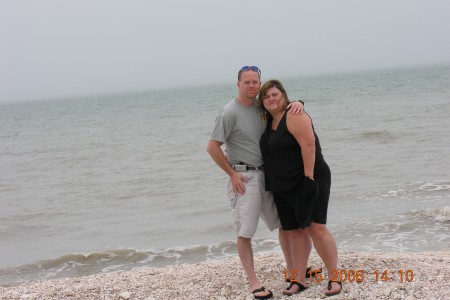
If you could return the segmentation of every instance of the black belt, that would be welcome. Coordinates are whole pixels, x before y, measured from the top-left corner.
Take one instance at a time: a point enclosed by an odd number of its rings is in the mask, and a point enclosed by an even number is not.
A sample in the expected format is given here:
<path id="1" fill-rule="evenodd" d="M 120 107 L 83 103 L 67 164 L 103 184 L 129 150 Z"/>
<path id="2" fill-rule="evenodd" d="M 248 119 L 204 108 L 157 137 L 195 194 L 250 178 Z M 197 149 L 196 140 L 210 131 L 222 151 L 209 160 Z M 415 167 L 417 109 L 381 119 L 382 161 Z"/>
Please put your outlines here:
<path id="1" fill-rule="evenodd" d="M 240 172 L 246 171 L 249 170 L 264 170 L 264 169 L 262 165 L 258 167 L 249 166 L 244 164 L 235 164 L 237 165 L 232 165 L 232 168 L 237 171 Z"/>

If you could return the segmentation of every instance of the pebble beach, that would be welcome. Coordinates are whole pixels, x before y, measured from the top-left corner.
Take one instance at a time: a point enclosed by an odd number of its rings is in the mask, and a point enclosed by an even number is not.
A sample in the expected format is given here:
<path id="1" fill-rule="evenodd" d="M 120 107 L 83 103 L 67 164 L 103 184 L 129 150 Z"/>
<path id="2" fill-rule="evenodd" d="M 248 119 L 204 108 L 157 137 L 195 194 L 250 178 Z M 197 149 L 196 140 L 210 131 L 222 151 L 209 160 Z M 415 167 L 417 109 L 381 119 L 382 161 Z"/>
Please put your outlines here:
<path id="1" fill-rule="evenodd" d="M 15 286 L 0 287 L 0 299 L 94 299 L 117 300 L 138 299 L 149 300 L 172 299 L 255 299 L 248 290 L 246 278 L 237 256 L 227 258 L 207 261 L 195 264 L 187 264 L 173 265 L 161 268 L 148 268 L 61 279 L 37 281 Z M 323 270 L 323 278 L 317 277 L 310 279 L 308 289 L 301 293 L 289 297 L 282 294 L 283 289 L 288 285 L 284 282 L 284 264 L 282 255 L 278 253 L 260 253 L 255 256 L 255 267 L 263 285 L 272 291 L 275 299 L 446 299 L 450 299 L 450 250 L 434 252 L 408 253 L 367 253 L 344 251 L 339 252 L 340 277 L 343 283 L 343 290 L 339 295 L 324 297 L 323 291 L 327 283 L 326 270 Z M 316 252 L 310 255 L 309 265 L 315 267 L 324 267 Z"/>

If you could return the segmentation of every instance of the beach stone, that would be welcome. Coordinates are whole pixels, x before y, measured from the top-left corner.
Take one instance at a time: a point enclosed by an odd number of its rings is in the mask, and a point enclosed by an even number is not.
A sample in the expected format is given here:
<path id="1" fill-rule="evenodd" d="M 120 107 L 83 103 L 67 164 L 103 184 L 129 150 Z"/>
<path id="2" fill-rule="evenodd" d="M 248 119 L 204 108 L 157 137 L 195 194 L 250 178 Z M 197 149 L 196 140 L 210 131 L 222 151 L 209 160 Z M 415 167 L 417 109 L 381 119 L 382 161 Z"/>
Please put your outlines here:
<path id="1" fill-rule="evenodd" d="M 231 299 L 254 300 L 253 295 L 249 292 L 239 260 L 238 256 L 221 260 L 213 260 L 194 265 L 158 268 L 159 276 L 154 276 L 155 270 L 147 271 L 134 270 L 120 273 L 106 273 L 94 276 L 82 276 L 75 281 L 70 279 L 44 280 L 11 287 L 0 287 L 0 300 L 33 300 L 74 299 L 125 300 L 135 299 L 150 300 L 168 299 L 173 300 L 200 299 Z M 449 299 L 450 288 L 446 279 L 450 277 L 450 251 L 410 254 L 380 253 L 376 254 L 340 251 L 340 261 L 344 269 L 349 269 L 360 260 L 379 258 L 390 264 L 386 269 L 394 269 L 401 265 L 408 265 L 410 269 L 419 270 L 424 274 L 434 274 L 436 270 L 436 265 L 427 265 L 430 256 L 443 257 L 444 261 L 439 267 L 439 276 L 430 276 L 416 277 L 413 282 L 401 283 L 393 281 L 373 281 L 373 277 L 367 276 L 366 280 L 358 284 L 354 283 L 344 285 L 342 293 L 333 297 L 325 297 L 323 292 L 326 283 L 311 282 L 308 290 L 301 294 L 288 297 L 280 293 L 287 285 L 280 279 L 282 255 L 272 253 L 255 256 L 256 270 L 260 276 L 262 282 L 274 292 L 275 298 L 280 300 L 297 299 L 338 299 L 355 300 L 404 299 L 411 300 L 434 299 Z M 311 265 L 321 265 L 320 257 L 312 252 L 310 259 Z M 365 272 L 372 274 L 379 268 L 376 261 L 373 267 L 366 266 Z M 193 274 L 193 281 L 188 274 Z"/>
<path id="2" fill-rule="evenodd" d="M 119 298 L 121 299 L 128 300 L 131 298 L 131 293 L 129 292 L 123 292 L 119 294 Z"/>

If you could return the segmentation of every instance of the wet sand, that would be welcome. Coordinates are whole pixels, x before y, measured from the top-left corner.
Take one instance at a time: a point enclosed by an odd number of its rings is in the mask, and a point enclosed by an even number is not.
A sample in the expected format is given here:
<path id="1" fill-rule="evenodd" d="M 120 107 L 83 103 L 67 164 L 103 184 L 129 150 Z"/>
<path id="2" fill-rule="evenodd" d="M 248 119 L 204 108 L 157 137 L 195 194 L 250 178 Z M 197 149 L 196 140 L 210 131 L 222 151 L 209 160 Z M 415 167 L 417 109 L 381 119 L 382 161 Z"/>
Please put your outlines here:
<path id="1" fill-rule="evenodd" d="M 142 299 L 149 300 L 174 299 L 254 299 L 248 289 L 246 278 L 241 267 L 239 259 L 235 257 L 192 264 L 175 265 L 162 268 L 151 268 L 119 272 L 98 274 L 80 277 L 38 281 L 12 287 L 0 287 L 0 299 L 118 299 Z M 291 297 L 283 296 L 282 291 L 287 285 L 284 281 L 284 265 L 282 255 L 277 253 L 263 253 L 255 256 L 255 267 L 263 285 L 274 292 L 274 299 L 319 299 L 323 298 L 336 299 L 450 299 L 450 250 L 436 252 L 410 253 L 367 253 L 340 251 L 339 256 L 340 275 L 343 282 L 343 291 L 338 295 L 326 298 L 323 293 L 328 278 L 315 278 L 309 281 L 309 289 Z M 324 267 L 318 255 L 313 251 L 308 264 L 314 267 Z M 323 276 L 327 275 L 324 268 Z"/>

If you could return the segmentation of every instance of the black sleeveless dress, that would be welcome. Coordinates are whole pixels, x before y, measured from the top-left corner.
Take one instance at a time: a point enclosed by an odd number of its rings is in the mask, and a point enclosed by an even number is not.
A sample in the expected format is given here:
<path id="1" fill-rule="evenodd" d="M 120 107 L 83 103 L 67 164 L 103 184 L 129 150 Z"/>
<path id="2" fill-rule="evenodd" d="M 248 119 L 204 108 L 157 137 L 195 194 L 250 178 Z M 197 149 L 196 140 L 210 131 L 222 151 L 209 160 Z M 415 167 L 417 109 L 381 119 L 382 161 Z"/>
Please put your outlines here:
<path id="1" fill-rule="evenodd" d="M 328 204 L 331 184 L 331 173 L 329 168 L 323 157 L 319 139 L 313 128 L 316 148 L 314 171 L 314 181 L 304 176 L 304 165 L 300 146 L 292 134 L 288 131 L 286 123 L 287 111 L 283 116 L 276 130 L 272 130 L 272 118 L 269 118 L 266 130 L 262 136 L 260 141 L 260 145 L 264 163 L 266 190 L 273 192 L 283 229 L 288 230 L 292 229 L 303 228 L 309 225 L 311 221 L 322 224 L 326 224 Z"/>

